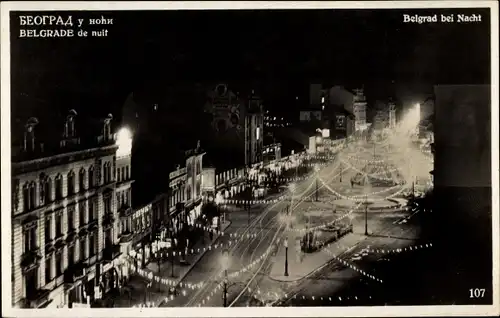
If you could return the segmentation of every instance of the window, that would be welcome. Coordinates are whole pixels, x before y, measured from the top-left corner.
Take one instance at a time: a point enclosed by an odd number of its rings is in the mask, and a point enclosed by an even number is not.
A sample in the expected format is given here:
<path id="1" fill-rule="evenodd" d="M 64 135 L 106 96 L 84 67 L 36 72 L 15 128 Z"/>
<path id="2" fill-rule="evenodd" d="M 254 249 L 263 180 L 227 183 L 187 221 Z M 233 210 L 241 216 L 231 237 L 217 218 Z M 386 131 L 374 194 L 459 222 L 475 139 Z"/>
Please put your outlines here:
<path id="1" fill-rule="evenodd" d="M 84 168 L 81 168 L 80 172 L 79 173 L 79 191 L 83 191 L 85 188 L 85 174 L 86 172 Z"/>
<path id="2" fill-rule="evenodd" d="M 95 211 L 95 203 L 93 199 L 92 199 L 88 201 L 88 221 L 89 223 L 94 221 Z"/>
<path id="3" fill-rule="evenodd" d="M 55 222 L 56 234 L 56 238 L 61 237 L 63 232 L 62 227 L 62 219 L 63 215 L 62 212 L 58 212 L 55 217 Z"/>
<path id="4" fill-rule="evenodd" d="M 121 172 L 123 180 L 126 180 L 125 171 L 125 167 L 122 167 L 121 170 Z"/>
<path id="5" fill-rule="evenodd" d="M 62 190 L 62 184 L 63 180 L 62 179 L 62 174 L 61 176 L 60 174 L 56 176 L 55 181 L 56 199 L 57 200 L 62 199 L 63 195 Z"/>
<path id="6" fill-rule="evenodd" d="M 74 206 L 68 208 L 67 213 L 68 230 L 70 230 L 75 229 L 74 218 L 75 210 Z"/>
<path id="7" fill-rule="evenodd" d="M 104 170 L 105 175 L 105 179 L 106 179 L 105 183 L 107 183 L 112 182 L 112 178 L 111 163 L 109 162 L 108 161 L 105 165 L 105 172 Z"/>
<path id="8" fill-rule="evenodd" d="M 85 237 L 83 237 L 79 240 L 80 254 L 80 260 L 85 260 L 86 258 L 85 239 Z"/>
<path id="9" fill-rule="evenodd" d="M 117 181 L 120 182 L 121 180 L 121 170 L 119 167 L 117 170 Z"/>
<path id="10" fill-rule="evenodd" d="M 97 241 L 96 243 L 97 237 L 95 234 L 96 233 L 90 233 L 89 238 L 89 256 L 91 257 L 95 255 L 96 251 Z"/>
<path id="11" fill-rule="evenodd" d="M 38 270 L 34 269 L 25 274 L 25 278 L 26 290 L 25 290 L 27 298 L 31 298 L 31 297 L 36 295 L 37 291 L 38 283 L 37 271 Z"/>
<path id="12" fill-rule="evenodd" d="M 33 182 L 30 184 L 29 191 L 29 197 L 30 195 L 29 201 L 29 205 L 30 209 L 32 209 L 36 208 L 36 186 L 35 182 Z"/>
<path id="13" fill-rule="evenodd" d="M 126 171 L 125 169 L 126 175 L 125 173 L 126 177 L 126 180 L 129 180 L 129 166 L 126 166 Z"/>
<path id="14" fill-rule="evenodd" d="M 45 280 L 46 284 L 50 282 L 52 279 L 52 260 L 51 256 L 47 256 L 46 258 L 45 265 Z"/>
<path id="15" fill-rule="evenodd" d="M 108 196 L 104 198 L 104 214 L 112 213 L 111 212 L 111 196 Z"/>
<path id="16" fill-rule="evenodd" d="M 110 248 L 112 245 L 113 241 L 112 237 L 112 233 L 111 228 L 110 228 L 106 230 L 104 234 L 104 248 Z"/>
<path id="17" fill-rule="evenodd" d="M 63 264 L 62 251 L 60 251 L 56 253 L 55 257 L 55 261 L 56 275 L 54 276 L 59 277 L 63 272 Z"/>
<path id="18" fill-rule="evenodd" d="M 79 225 L 81 228 L 84 224 L 85 226 L 85 201 L 81 201 L 79 207 Z"/>
<path id="19" fill-rule="evenodd" d="M 68 194 L 70 194 L 70 195 L 75 193 L 75 175 L 73 171 L 70 171 L 68 174 L 67 178 L 68 186 Z"/>
<path id="20" fill-rule="evenodd" d="M 91 188 L 95 186 L 95 173 L 94 168 L 92 165 L 89 169 L 88 176 L 89 180 L 88 183 L 88 187 Z"/>
<path id="21" fill-rule="evenodd" d="M 52 179 L 50 178 L 46 178 L 44 182 L 44 196 L 45 204 L 46 204 L 52 201 Z"/>
<path id="22" fill-rule="evenodd" d="M 24 252 L 34 251 L 37 247 L 37 240 L 36 238 L 37 234 L 37 230 L 36 226 L 32 225 L 24 230 Z"/>
<path id="23" fill-rule="evenodd" d="M 109 164 L 110 163 L 105 163 L 104 165 L 103 172 L 104 172 L 103 176 L 104 180 L 104 184 L 106 184 L 110 181 L 108 172 Z"/>
<path id="24" fill-rule="evenodd" d="M 52 219 L 51 216 L 47 216 L 45 219 L 45 242 L 46 244 L 49 243 L 52 238 L 52 232 L 51 228 L 52 222 L 51 223 Z"/>
<path id="25" fill-rule="evenodd" d="M 70 267 L 74 265 L 75 261 L 75 247 L 76 246 L 72 245 L 68 247 L 68 267 Z"/>
<path id="26" fill-rule="evenodd" d="M 27 182 L 23 187 L 23 203 L 24 211 L 29 211 L 30 206 L 29 201 L 29 186 Z"/>

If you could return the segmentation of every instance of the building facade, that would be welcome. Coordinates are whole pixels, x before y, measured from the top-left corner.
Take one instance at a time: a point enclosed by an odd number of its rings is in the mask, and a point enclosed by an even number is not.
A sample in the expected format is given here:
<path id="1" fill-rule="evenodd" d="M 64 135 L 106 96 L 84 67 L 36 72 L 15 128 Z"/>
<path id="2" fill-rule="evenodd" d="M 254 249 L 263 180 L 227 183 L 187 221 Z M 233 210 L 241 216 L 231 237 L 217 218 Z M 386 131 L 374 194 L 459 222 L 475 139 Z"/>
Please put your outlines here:
<path id="1" fill-rule="evenodd" d="M 391 102 L 388 105 L 388 128 L 392 129 L 396 127 L 396 107 L 395 103 Z"/>
<path id="2" fill-rule="evenodd" d="M 215 89 L 208 92 L 208 98 L 209 100 L 205 106 L 205 112 L 212 114 L 212 137 L 210 141 L 210 148 L 229 149 L 234 149 L 233 153 L 237 156 L 239 161 L 241 153 L 241 162 L 249 165 L 262 160 L 262 150 L 264 131 L 264 113 L 261 99 L 257 96 L 253 90 L 247 97 L 242 97 L 237 93 L 232 92 L 226 84 L 218 84 Z"/>
<path id="3" fill-rule="evenodd" d="M 43 145 L 35 140 L 35 132 L 38 119 L 30 118 L 25 126 L 24 142 L 19 153 L 13 155 L 12 165 L 12 302 L 14 306 L 31 308 L 52 307 L 71 307 L 73 303 L 90 303 L 112 288 L 118 287 L 121 268 L 124 262 L 121 256 L 119 222 L 117 206 L 116 153 L 119 147 L 116 143 L 116 135 L 111 132 L 111 116 L 103 120 L 102 127 L 102 134 L 96 138 L 92 144 L 81 143 L 75 129 L 76 113 L 73 109 L 67 117 L 63 127 L 63 138 L 54 151 L 44 151 Z M 125 176 L 119 191 L 125 191 L 131 180 Z"/>
<path id="4" fill-rule="evenodd" d="M 328 119 L 331 138 L 334 139 L 346 138 L 352 136 L 355 130 L 354 100 L 354 93 L 341 86 L 334 86 L 327 90 L 324 110 L 325 118 Z"/>
<path id="5" fill-rule="evenodd" d="M 366 130 L 366 118 L 367 104 L 363 89 L 355 89 L 353 99 L 354 97 L 353 104 L 353 113 L 355 117 L 354 129 L 356 132 Z"/>

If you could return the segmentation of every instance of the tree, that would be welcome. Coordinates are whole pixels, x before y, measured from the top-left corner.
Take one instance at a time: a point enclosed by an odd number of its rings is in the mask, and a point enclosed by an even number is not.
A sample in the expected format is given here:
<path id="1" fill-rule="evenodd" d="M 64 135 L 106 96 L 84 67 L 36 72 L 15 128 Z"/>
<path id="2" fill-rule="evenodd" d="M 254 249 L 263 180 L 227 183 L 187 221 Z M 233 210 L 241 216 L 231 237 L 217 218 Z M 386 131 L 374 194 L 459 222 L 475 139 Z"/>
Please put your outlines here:
<path id="1" fill-rule="evenodd" d="M 214 217 L 220 217 L 220 212 L 216 204 L 212 202 L 207 202 L 209 203 L 204 204 L 201 210 L 201 213 L 205 220 L 205 226 L 207 222 L 209 224 L 210 224 Z"/>

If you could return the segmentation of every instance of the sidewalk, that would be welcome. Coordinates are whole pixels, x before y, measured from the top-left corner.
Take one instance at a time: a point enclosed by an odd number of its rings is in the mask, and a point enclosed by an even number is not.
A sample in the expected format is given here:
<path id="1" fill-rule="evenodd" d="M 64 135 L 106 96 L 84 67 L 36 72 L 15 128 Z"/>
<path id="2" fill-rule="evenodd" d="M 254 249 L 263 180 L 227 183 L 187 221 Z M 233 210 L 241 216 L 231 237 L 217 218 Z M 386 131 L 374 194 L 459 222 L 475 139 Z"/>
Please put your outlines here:
<path id="1" fill-rule="evenodd" d="M 129 307 L 143 305 L 149 301 L 154 307 L 158 307 L 165 299 L 169 294 L 168 290 L 171 287 L 156 281 L 152 282 L 152 286 L 148 288 L 147 284 L 151 282 L 149 279 L 137 274 L 132 274 L 128 283 L 122 288 L 126 291 L 113 297 L 113 307 Z M 190 254 L 186 257 L 187 264 L 183 265 L 179 263 L 179 259 L 177 259 L 174 265 L 174 278 L 171 277 L 172 266 L 169 260 L 160 264 L 160 272 L 158 272 L 158 266 L 157 262 L 153 261 L 148 264 L 144 270 L 148 272 L 153 272 L 154 275 L 174 280 L 176 282 L 176 286 L 180 284 L 190 271 L 209 249 L 208 246 L 211 246 L 219 239 L 220 235 L 215 235 L 211 241 L 206 234 L 204 241 L 201 238 L 192 248 L 196 253 Z M 221 225 L 221 232 L 225 231 L 231 224 L 230 220 Z"/>
<path id="2" fill-rule="evenodd" d="M 284 276 L 285 253 L 285 249 L 281 243 L 280 246 L 276 256 L 275 256 L 269 277 L 273 280 L 283 282 L 292 282 L 302 280 L 315 272 L 331 261 L 333 258 L 331 254 L 338 256 L 367 238 L 365 236 L 356 233 L 352 233 L 343 237 L 335 243 L 330 244 L 328 248 L 331 253 L 326 253 L 322 250 L 312 253 L 305 253 L 300 263 L 297 259 L 295 243 L 295 239 L 291 240 L 293 234 L 290 234 L 288 240 L 289 244 L 288 253 L 288 270 L 289 276 Z"/>

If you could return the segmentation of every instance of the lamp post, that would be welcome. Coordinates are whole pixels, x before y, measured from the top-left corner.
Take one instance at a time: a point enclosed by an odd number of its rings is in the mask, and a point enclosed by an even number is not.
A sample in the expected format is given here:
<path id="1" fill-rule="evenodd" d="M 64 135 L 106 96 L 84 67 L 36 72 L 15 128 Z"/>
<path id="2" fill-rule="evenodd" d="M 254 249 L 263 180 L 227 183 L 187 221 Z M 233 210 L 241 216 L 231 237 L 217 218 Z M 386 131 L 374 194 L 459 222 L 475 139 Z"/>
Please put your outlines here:
<path id="1" fill-rule="evenodd" d="M 284 276 L 289 276 L 288 269 L 288 238 L 285 238 L 284 242 L 285 252 L 285 263 Z"/>
<path id="2" fill-rule="evenodd" d="M 318 186 L 319 170 L 319 166 L 315 165 L 314 170 L 315 168 L 316 176 L 315 184 L 316 188 L 315 195 L 317 203 L 319 200 Z"/>
<path id="3" fill-rule="evenodd" d="M 287 214 L 291 214 L 291 212 L 293 208 L 293 200 L 294 194 L 296 187 L 295 183 L 291 183 L 289 187 L 291 195 L 290 201 L 290 205 L 289 210 L 287 213 Z"/>
<path id="4" fill-rule="evenodd" d="M 365 196 L 365 234 L 367 237 L 368 233 L 368 229 L 367 220 L 368 212 L 367 214 L 368 203 L 367 196 Z"/>
<path id="5" fill-rule="evenodd" d="M 177 246 L 177 241 L 174 237 L 171 242 L 172 246 L 171 261 L 171 277 L 175 277 L 174 268 L 175 249 L 176 244 Z"/>
<path id="6" fill-rule="evenodd" d="M 227 291 L 228 277 L 229 257 L 229 251 L 226 249 L 224 249 L 222 253 L 222 256 L 221 261 L 224 271 L 224 282 L 223 299 L 223 303 L 224 307 L 227 307 Z"/>
<path id="7" fill-rule="evenodd" d="M 340 162 L 340 182 L 342 182 L 342 173 L 343 171 L 342 166 L 342 162 Z"/>

